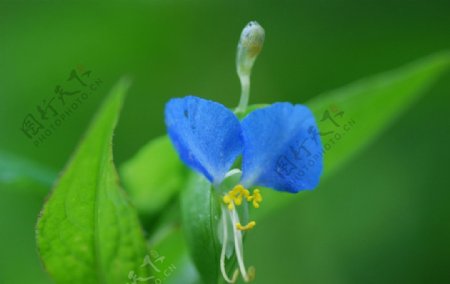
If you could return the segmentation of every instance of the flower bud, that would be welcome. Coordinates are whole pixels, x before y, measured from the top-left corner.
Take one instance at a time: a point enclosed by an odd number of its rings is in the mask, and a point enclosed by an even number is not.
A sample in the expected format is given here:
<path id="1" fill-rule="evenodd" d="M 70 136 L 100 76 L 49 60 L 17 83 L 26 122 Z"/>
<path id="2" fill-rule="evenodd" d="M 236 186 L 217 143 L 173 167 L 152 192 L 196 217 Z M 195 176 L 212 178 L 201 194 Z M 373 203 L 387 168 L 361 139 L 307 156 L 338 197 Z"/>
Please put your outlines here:
<path id="1" fill-rule="evenodd" d="M 239 104 L 235 112 L 238 113 L 244 113 L 248 105 L 250 90 L 250 76 L 253 65 L 263 46 L 265 35 L 265 31 L 255 20 L 246 25 L 241 34 L 237 49 L 236 65 L 238 74 L 241 84 L 241 95 Z"/>
<path id="2" fill-rule="evenodd" d="M 249 77 L 254 62 L 261 51 L 263 46 L 265 35 L 265 31 L 256 21 L 252 21 L 246 25 L 241 34 L 237 50 L 237 60 L 236 58 L 237 70 L 239 76 L 244 75 L 248 75 Z"/>

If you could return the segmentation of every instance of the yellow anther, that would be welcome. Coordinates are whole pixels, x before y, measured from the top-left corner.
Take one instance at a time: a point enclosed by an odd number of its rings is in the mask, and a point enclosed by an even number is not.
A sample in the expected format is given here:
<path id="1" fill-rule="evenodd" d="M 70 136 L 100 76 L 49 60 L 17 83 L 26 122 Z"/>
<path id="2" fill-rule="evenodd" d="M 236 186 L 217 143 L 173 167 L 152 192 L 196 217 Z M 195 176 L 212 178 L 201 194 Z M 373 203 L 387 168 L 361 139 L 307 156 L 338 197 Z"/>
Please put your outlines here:
<path id="1" fill-rule="evenodd" d="M 240 196 L 235 197 L 234 201 L 235 201 L 236 206 L 240 206 L 242 203 L 242 195 L 238 195 Z"/>
<path id="2" fill-rule="evenodd" d="M 223 202 L 228 205 L 228 210 L 232 210 L 234 209 L 234 205 L 239 206 L 241 205 L 244 198 L 248 201 L 250 201 L 249 199 L 251 196 L 249 190 L 245 189 L 241 184 L 238 184 L 223 197 Z"/>
<path id="3" fill-rule="evenodd" d="M 262 200 L 262 196 L 259 189 L 255 189 L 253 192 L 254 199 L 258 201 L 259 202 L 263 201 Z"/>
<path id="4" fill-rule="evenodd" d="M 260 204 L 263 200 L 262 196 L 259 189 L 255 189 L 253 192 L 253 194 L 251 196 L 247 197 L 247 201 L 252 203 L 255 209 L 260 207 Z"/>
<path id="5" fill-rule="evenodd" d="M 240 184 L 237 185 L 232 189 L 230 193 L 234 196 L 236 196 L 240 194 L 245 188 Z"/>
<path id="6" fill-rule="evenodd" d="M 227 206 L 230 211 L 233 210 L 234 206 L 233 207 L 232 199 L 229 194 L 223 196 L 223 201 Z"/>
<path id="7" fill-rule="evenodd" d="M 223 198 L 223 202 L 226 204 L 229 204 L 231 201 L 231 199 L 229 195 L 225 195 Z"/>
<path id="8" fill-rule="evenodd" d="M 236 228 L 241 231 L 245 231 L 253 229 L 255 227 L 256 223 L 255 221 L 252 221 L 247 224 L 248 225 L 243 226 L 239 223 L 236 224 Z"/>

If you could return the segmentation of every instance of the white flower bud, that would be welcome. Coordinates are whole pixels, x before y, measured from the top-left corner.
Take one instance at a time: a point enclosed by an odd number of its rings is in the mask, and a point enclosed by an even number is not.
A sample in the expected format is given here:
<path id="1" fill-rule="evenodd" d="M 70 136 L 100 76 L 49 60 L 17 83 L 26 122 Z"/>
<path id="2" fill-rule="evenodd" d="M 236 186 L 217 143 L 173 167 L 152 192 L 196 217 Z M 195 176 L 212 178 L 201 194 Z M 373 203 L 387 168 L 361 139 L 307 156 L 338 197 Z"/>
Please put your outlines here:
<path id="1" fill-rule="evenodd" d="M 256 21 L 252 21 L 246 25 L 241 34 L 237 50 L 237 56 L 236 60 L 237 66 L 237 71 L 239 75 L 250 74 L 254 62 L 261 51 L 263 46 L 265 35 L 265 31 Z"/>
<path id="2" fill-rule="evenodd" d="M 241 84 L 241 88 L 242 88 L 240 101 L 235 113 L 243 113 L 246 109 L 249 101 L 250 85 L 250 77 L 252 68 L 255 61 L 262 49 L 265 37 L 265 31 L 255 20 L 246 25 L 241 34 L 237 49 L 236 65 L 237 71 Z"/>

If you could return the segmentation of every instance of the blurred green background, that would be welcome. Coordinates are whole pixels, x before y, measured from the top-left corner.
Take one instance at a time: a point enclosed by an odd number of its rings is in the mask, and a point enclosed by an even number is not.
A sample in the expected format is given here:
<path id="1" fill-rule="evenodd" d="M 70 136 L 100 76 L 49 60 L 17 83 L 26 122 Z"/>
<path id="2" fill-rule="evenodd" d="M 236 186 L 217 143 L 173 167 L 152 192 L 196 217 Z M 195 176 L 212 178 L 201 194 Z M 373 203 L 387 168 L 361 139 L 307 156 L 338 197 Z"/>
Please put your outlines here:
<path id="1" fill-rule="evenodd" d="M 450 1 L 389 0 L 283 1 L 159 1 L 101 2 L 14 1 L 0 2 L 0 150 L 35 161 L 51 170 L 60 171 L 70 156 L 103 98 L 115 82 L 125 73 L 134 79 L 115 136 L 115 160 L 120 165 L 149 140 L 164 133 L 163 106 L 169 98 L 193 94 L 218 101 L 230 107 L 237 105 L 240 89 L 234 66 L 236 44 L 241 30 L 249 20 L 257 20 L 266 30 L 266 43 L 253 72 L 251 103 L 270 103 L 276 101 L 303 102 L 322 92 L 336 88 L 360 78 L 396 67 L 415 59 L 450 47 Z M 448 178 L 450 154 L 450 74 L 446 74 L 424 98 L 363 153 L 322 184 L 320 188 L 258 223 L 258 228 L 248 235 L 246 250 L 248 263 L 257 266 L 257 283 L 450 283 L 450 182 Z M 48 283 L 48 278 L 41 270 L 34 244 L 34 225 L 47 191 L 44 187 L 5 184 L 0 187 L 0 283 Z M 81 65 L 102 80 L 104 84 L 39 147 L 35 147 L 20 130 L 24 117 L 45 99 L 53 96 L 55 87 L 66 80 L 71 70 Z"/>

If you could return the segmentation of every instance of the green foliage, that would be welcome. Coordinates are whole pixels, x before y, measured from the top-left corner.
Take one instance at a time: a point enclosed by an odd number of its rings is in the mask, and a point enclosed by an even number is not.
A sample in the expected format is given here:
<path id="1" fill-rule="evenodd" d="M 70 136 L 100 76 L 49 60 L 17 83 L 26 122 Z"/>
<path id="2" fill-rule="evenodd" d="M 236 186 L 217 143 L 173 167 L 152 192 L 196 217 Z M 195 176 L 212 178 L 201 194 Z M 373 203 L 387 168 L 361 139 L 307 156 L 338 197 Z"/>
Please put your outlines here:
<path id="1" fill-rule="evenodd" d="M 86 135 L 64 171 L 43 209 L 42 214 L 37 226 L 37 241 L 40 254 L 47 270 L 57 283 L 127 283 L 129 272 L 146 273 L 140 267 L 147 252 L 146 245 L 135 210 L 131 207 L 124 193 L 120 188 L 112 157 L 112 137 L 124 96 L 128 86 L 127 81 L 122 81 L 114 89 L 101 108 Z"/>
<path id="2" fill-rule="evenodd" d="M 325 174 L 329 175 L 352 156 L 357 153 L 378 136 L 414 103 L 418 100 L 447 69 L 450 64 L 450 53 L 439 53 L 417 61 L 395 70 L 361 80 L 348 86 L 318 96 L 307 104 L 319 119 L 328 107 L 334 104 L 346 113 L 345 117 L 355 121 L 354 127 L 346 133 L 345 143 L 335 142 L 325 154 L 326 167 Z M 321 122 L 322 128 L 329 127 L 329 122 Z M 323 138 L 324 143 L 330 142 Z"/>
<path id="3" fill-rule="evenodd" d="M 182 210 L 183 228 L 192 258 L 201 276 L 205 283 L 217 283 L 220 272 L 219 260 L 221 249 L 219 242 L 218 230 L 220 217 L 220 203 L 210 183 L 202 176 L 196 173 L 192 173 L 184 191 L 182 192 L 181 203 Z"/>
<path id="4" fill-rule="evenodd" d="M 450 53 L 439 53 L 392 71 L 358 81 L 347 86 L 318 96 L 311 101 L 306 103 L 313 111 L 317 120 L 321 132 L 333 131 L 334 133 L 321 137 L 325 150 L 324 155 L 325 167 L 322 179 L 329 176 L 353 156 L 359 152 L 377 137 L 388 127 L 423 94 L 450 65 Z M 272 190 L 264 190 L 264 196 L 267 201 L 261 209 L 257 210 L 257 214 L 266 214 L 286 203 L 295 201 L 296 197 L 289 194 L 281 194 Z M 336 126 L 328 120 L 320 121 L 326 111 L 330 111 L 331 116 L 333 107 L 345 113 L 342 120 L 337 122 L 341 126 Z"/>
<path id="5" fill-rule="evenodd" d="M 121 175 L 125 188 L 129 193 L 133 203 L 142 215 L 149 217 L 157 213 L 167 205 L 170 200 L 181 189 L 185 182 L 185 175 L 186 169 L 180 160 L 167 136 L 163 136 L 152 141 L 146 145 L 131 159 L 124 164 L 121 168 Z"/>

